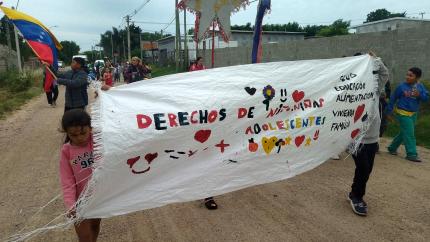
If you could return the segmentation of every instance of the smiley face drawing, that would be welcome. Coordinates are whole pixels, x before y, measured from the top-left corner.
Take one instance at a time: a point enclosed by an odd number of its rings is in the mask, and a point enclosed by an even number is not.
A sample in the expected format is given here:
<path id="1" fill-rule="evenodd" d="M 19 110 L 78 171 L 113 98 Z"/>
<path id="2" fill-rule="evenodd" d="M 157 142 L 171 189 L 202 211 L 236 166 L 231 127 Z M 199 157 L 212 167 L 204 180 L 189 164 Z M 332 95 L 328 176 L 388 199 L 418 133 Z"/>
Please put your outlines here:
<path id="1" fill-rule="evenodd" d="M 138 161 L 139 161 L 141 157 L 139 156 L 132 158 L 131 158 L 127 160 L 127 164 L 131 170 L 132 173 L 135 174 L 143 174 L 149 171 L 151 162 L 158 157 L 158 153 L 150 153 L 144 156 L 145 160 L 148 166 L 146 169 L 140 170 L 135 170 L 134 168 L 137 164 L 140 168 L 141 166 L 142 165 L 138 165 Z"/>

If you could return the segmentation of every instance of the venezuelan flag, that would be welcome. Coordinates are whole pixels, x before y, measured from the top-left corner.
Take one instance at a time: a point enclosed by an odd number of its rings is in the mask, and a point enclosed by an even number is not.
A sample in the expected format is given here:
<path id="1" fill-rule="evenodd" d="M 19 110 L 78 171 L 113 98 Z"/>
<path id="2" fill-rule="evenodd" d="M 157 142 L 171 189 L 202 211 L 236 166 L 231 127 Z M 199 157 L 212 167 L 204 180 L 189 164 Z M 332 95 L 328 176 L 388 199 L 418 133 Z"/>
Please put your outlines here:
<path id="1" fill-rule="evenodd" d="M 28 44 L 35 54 L 40 60 L 48 63 L 52 66 L 55 71 L 58 69 L 58 50 L 62 49 L 61 45 L 52 33 L 41 22 L 34 18 L 21 12 L 1 6 L 0 8 L 20 32 Z M 47 73 L 45 81 L 45 91 L 49 91 L 51 86 L 54 79 L 53 75 L 47 70 L 46 74 Z"/>

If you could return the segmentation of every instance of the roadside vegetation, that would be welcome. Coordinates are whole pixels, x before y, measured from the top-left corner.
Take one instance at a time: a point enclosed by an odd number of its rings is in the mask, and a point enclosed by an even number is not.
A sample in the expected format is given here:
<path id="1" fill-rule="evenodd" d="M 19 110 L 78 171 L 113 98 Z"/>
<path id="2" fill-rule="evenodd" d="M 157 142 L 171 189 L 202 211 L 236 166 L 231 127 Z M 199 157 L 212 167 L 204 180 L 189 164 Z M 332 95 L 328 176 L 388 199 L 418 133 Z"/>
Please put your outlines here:
<path id="1" fill-rule="evenodd" d="M 6 114 L 18 109 L 28 101 L 32 98 L 39 95 L 43 92 L 42 85 L 42 72 L 28 72 L 21 74 L 15 70 L 6 72 L 0 73 L 0 119 L 4 119 Z"/>

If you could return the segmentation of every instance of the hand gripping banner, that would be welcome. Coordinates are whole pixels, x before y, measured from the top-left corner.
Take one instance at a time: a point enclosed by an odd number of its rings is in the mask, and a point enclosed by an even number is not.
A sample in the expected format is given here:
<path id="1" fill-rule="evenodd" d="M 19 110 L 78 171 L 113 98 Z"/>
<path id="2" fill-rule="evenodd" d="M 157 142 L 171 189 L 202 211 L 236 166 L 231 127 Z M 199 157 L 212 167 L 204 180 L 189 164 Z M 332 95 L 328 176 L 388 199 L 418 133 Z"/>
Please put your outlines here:
<path id="1" fill-rule="evenodd" d="M 315 168 L 333 156 L 345 150 L 349 144 L 358 142 L 377 113 L 376 78 L 374 74 L 374 57 L 364 56 L 336 59 L 270 63 L 236 66 L 165 76 L 118 87 L 101 93 L 93 107 L 93 115 L 96 162 L 93 175 L 85 192 L 78 202 L 78 218 L 103 218 L 161 206 L 172 203 L 190 201 L 218 195 L 252 186 L 286 179 Z"/>

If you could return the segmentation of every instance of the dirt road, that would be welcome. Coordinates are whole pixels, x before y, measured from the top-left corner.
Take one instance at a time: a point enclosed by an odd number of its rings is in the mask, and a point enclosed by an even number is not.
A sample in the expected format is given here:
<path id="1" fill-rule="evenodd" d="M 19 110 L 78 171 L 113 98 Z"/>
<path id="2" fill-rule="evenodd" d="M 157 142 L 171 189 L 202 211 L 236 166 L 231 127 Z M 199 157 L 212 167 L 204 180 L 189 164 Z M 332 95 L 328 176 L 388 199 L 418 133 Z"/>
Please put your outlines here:
<path id="1" fill-rule="evenodd" d="M 167 206 L 103 220 L 99 241 L 354 241 L 430 241 L 430 150 L 418 149 L 426 162 L 418 165 L 384 153 L 378 155 L 374 171 L 368 184 L 368 194 L 366 198 L 369 205 L 369 217 L 363 218 L 353 214 L 346 200 L 346 195 L 353 177 L 354 164 L 351 158 L 337 161 L 329 161 L 316 169 L 288 180 L 251 188 L 227 194 L 217 198 L 220 208 L 215 211 L 207 211 L 198 201 Z M 63 212 L 62 199 L 58 199 L 36 216 L 32 217 L 35 212 L 60 192 L 58 173 L 58 159 L 63 136 L 58 130 L 62 113 L 64 90 L 61 90 L 57 109 L 47 106 L 44 95 L 35 99 L 6 120 L 0 121 L 0 240 L 18 231 L 26 225 L 35 228 L 42 226 Z M 37 237 L 30 241 L 76 241 L 73 229 L 52 231 Z M 383 139 L 381 147 L 386 147 L 387 141 Z"/>

